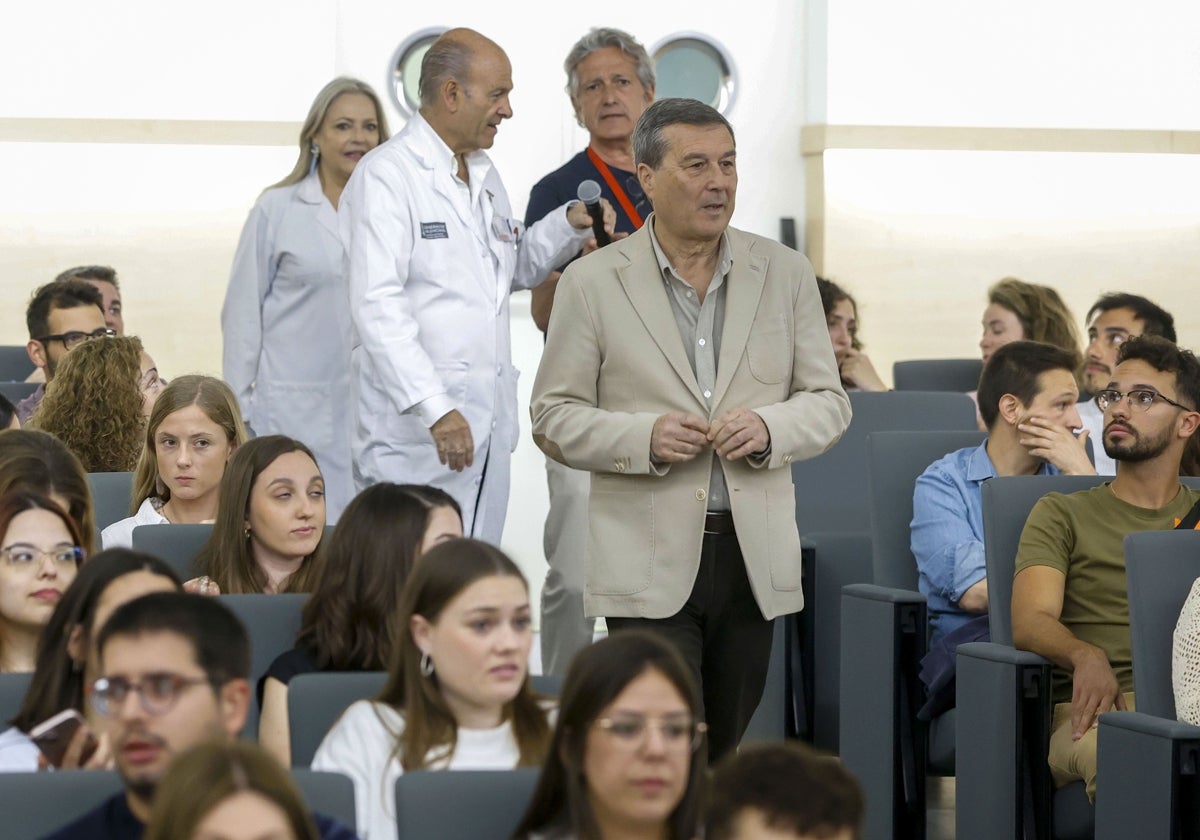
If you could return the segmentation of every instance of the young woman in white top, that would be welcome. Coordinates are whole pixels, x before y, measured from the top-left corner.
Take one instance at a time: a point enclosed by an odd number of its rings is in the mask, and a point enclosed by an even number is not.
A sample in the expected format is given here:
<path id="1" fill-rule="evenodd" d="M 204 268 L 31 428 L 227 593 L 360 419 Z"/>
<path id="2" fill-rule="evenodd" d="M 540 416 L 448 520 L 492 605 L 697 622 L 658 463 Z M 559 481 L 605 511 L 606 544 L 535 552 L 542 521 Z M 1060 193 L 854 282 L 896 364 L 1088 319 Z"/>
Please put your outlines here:
<path id="1" fill-rule="evenodd" d="M 221 317 L 224 340 L 223 377 L 234 389 L 248 423 L 258 435 L 283 434 L 302 439 L 311 447 L 325 472 L 332 522 L 354 495 L 349 449 L 351 320 L 342 268 L 343 250 L 338 233 L 337 210 L 341 193 L 361 157 L 389 137 L 380 99 L 368 84 L 345 76 L 328 83 L 316 96 L 300 132 L 298 158 L 292 173 L 260 195 L 244 227 L 234 259 Z"/>
<path id="2" fill-rule="evenodd" d="M 77 526 L 64 510 L 51 500 L 25 492 L 17 491 L 0 496 L 0 673 L 33 672 L 39 640 L 52 612 L 75 577 L 84 556 Z"/>
<path id="3" fill-rule="evenodd" d="M 529 807 L 514 837 L 530 840 L 689 840 L 696 837 L 707 752 L 703 747 L 705 728 L 700 696 L 690 669 L 670 642 L 641 629 L 619 632 L 580 651 L 572 662 L 563 686 L 555 733 Z"/>
<path id="4" fill-rule="evenodd" d="M 131 516 L 110 525 L 101 533 L 104 548 L 131 547 L 133 530 L 139 525 L 205 523 L 215 520 L 220 496 L 220 484 L 227 463 L 238 446 L 246 442 L 247 434 L 237 402 L 228 386 L 219 379 L 198 375 L 177 377 L 156 396 L 146 429 L 146 439 L 134 473 Z"/>
<path id="5" fill-rule="evenodd" d="M 353 703 L 324 739 L 314 758 L 312 769 L 342 772 L 354 779 L 359 831 L 364 840 L 393 840 L 397 836 L 393 786 L 403 772 L 439 769 L 504 769 L 542 763 L 551 734 L 546 709 L 530 688 L 526 669 L 532 639 L 528 587 L 518 567 L 500 549 L 477 540 L 457 539 L 435 546 L 417 560 L 400 606 L 399 638 L 392 658 L 387 685 L 375 700 Z"/>

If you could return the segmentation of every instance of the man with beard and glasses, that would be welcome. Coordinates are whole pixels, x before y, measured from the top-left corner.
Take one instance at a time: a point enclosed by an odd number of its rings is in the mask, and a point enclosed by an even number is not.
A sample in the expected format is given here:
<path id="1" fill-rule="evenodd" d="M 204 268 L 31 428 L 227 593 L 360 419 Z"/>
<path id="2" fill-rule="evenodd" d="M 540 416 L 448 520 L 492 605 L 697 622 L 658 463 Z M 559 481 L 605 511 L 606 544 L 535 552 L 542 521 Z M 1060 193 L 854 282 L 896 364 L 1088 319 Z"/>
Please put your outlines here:
<path id="1" fill-rule="evenodd" d="M 68 352 L 84 342 L 116 334 L 106 326 L 102 294 L 83 280 L 68 280 L 48 283 L 35 291 L 27 307 L 26 316 L 29 339 L 26 349 L 30 359 L 47 384 L 53 379 L 58 364 Z M 16 406 L 21 425 L 25 425 L 39 405 L 45 393 L 44 383 Z"/>
<path id="2" fill-rule="evenodd" d="M 1173 316 L 1151 301 L 1141 296 L 1125 293 L 1110 293 L 1099 298 L 1089 311 L 1087 317 L 1087 341 L 1083 372 L 1084 384 L 1091 398 L 1079 403 L 1078 409 L 1083 426 L 1089 432 L 1093 442 L 1095 466 L 1099 475 L 1116 475 L 1116 461 L 1107 455 L 1101 445 L 1104 417 L 1094 399 L 1095 394 L 1107 386 L 1117 362 L 1118 351 L 1124 342 L 1140 335 L 1160 336 L 1172 342 L 1177 341 Z"/>
<path id="3" fill-rule="evenodd" d="M 156 788 L 176 756 L 206 741 L 236 739 L 244 724 L 249 706 L 250 642 L 244 625 L 214 598 L 174 592 L 145 595 L 118 608 L 101 629 L 97 642 L 101 676 L 88 689 L 89 700 L 106 720 L 106 728 L 125 790 L 50 836 L 46 840 L 141 840 L 151 811 Z M 323 840 L 353 840 L 357 835 L 338 822 L 314 814 Z"/>
<path id="4" fill-rule="evenodd" d="M 1027 520 L 1018 549 L 1012 599 L 1014 646 L 1042 655 L 1055 664 L 1053 729 L 1048 758 L 1056 786 L 1083 779 L 1090 799 L 1095 800 L 1097 720 L 1100 713 L 1134 707 L 1130 636 L 1123 544 L 1128 533 L 1176 528 L 1200 498 L 1200 491 L 1180 485 L 1179 466 L 1186 446 L 1200 423 L 1200 364 L 1192 353 L 1159 336 L 1142 336 L 1123 343 L 1111 378 L 1095 396 L 1104 417 L 1103 447 L 1118 465 L 1114 481 L 1074 494 L 1048 494 L 1037 503 Z"/>

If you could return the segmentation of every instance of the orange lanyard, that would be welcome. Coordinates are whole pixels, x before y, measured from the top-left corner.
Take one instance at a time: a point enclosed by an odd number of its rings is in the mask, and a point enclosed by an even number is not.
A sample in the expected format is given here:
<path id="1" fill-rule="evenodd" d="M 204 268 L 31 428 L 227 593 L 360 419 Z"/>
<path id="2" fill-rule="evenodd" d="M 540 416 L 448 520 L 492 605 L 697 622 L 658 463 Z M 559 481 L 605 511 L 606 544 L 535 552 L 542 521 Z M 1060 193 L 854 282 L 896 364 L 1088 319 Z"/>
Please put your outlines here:
<path id="1" fill-rule="evenodd" d="M 586 150 L 589 158 L 609 186 L 621 206 L 637 230 L 644 223 L 633 203 L 617 180 L 608 166 L 589 145 Z"/>

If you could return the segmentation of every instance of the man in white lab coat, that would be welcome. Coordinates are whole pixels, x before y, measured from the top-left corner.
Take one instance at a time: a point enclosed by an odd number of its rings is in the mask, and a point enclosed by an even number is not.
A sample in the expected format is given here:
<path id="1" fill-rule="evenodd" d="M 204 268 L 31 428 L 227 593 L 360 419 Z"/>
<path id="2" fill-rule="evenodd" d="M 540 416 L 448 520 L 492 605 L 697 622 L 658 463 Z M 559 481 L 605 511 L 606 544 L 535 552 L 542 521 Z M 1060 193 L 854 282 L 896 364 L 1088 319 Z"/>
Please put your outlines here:
<path id="1" fill-rule="evenodd" d="M 359 489 L 380 481 L 427 483 L 446 489 L 461 504 L 465 533 L 495 543 L 500 542 L 507 505 L 510 457 L 518 438 L 516 371 L 511 362 L 509 296 L 513 289 L 530 288 L 579 250 L 590 236 L 591 217 L 580 203 L 567 204 L 527 230 L 513 217 L 501 178 L 484 150 L 491 147 L 501 121 L 510 117 L 511 65 L 501 47 L 474 31 L 456 28 L 440 36 L 421 62 L 420 110 L 394 139 L 372 151 L 355 169 L 339 205 L 339 227 L 346 253 L 351 312 L 358 335 L 352 353 L 354 377 L 353 473 Z M 611 231 L 614 212 L 605 206 L 606 224 Z"/>

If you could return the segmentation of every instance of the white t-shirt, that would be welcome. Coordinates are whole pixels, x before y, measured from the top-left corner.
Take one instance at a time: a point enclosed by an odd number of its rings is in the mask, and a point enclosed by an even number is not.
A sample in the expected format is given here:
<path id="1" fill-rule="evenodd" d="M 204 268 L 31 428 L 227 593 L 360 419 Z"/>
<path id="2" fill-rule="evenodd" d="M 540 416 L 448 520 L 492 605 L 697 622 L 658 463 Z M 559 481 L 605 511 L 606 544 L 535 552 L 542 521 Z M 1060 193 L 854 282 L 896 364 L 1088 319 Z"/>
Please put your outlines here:
<path id="1" fill-rule="evenodd" d="M 363 699 L 351 705 L 322 741 L 311 764 L 313 770 L 341 772 L 354 781 L 358 833 L 362 840 L 397 840 L 394 784 L 404 771 L 400 763 L 392 754 L 405 725 L 403 713 L 389 705 Z M 443 750 L 433 750 L 430 754 L 444 753 L 428 767 L 435 770 L 507 770 L 515 768 L 519 760 L 519 750 L 509 721 L 491 729 L 458 728 L 456 749 L 446 758 Z"/>
<path id="2" fill-rule="evenodd" d="M 163 524 L 170 524 L 169 520 L 164 517 L 160 512 L 163 502 L 155 497 L 150 497 L 144 500 L 135 514 L 112 524 L 103 530 L 101 534 L 102 545 L 104 549 L 118 548 L 132 548 L 132 535 L 135 528 L 142 525 Z"/>
<path id="3" fill-rule="evenodd" d="M 1077 402 L 1077 408 L 1084 429 L 1088 430 L 1093 450 L 1093 460 L 1098 474 L 1104 476 L 1112 476 L 1116 474 L 1116 461 L 1106 454 L 1103 443 L 1103 433 L 1104 417 L 1094 399 Z"/>
<path id="4" fill-rule="evenodd" d="M 26 733 L 14 727 L 9 727 L 0 736 L 0 772 L 32 772 L 38 770 L 38 760 L 39 750 Z"/>

